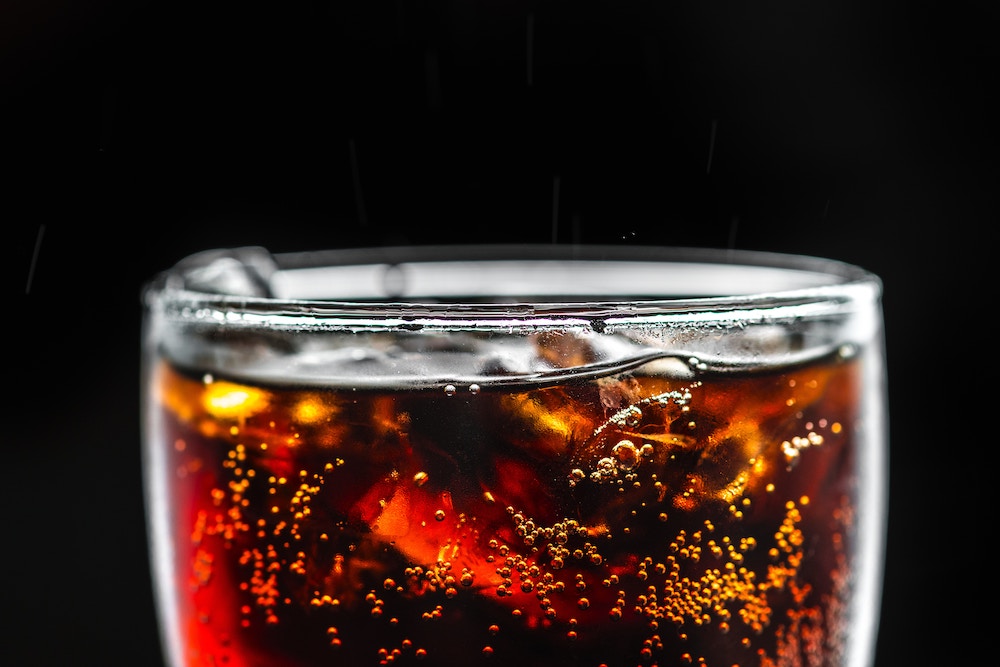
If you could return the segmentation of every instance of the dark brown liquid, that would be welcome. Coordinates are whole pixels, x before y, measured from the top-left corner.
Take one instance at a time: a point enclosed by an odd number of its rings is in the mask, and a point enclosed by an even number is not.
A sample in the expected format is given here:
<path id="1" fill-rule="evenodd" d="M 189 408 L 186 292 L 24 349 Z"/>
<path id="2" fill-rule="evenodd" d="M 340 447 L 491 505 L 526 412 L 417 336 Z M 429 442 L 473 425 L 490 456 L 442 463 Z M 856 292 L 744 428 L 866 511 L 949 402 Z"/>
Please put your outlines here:
<path id="1" fill-rule="evenodd" d="M 182 665 L 244 667 L 406 664 L 447 665 L 707 665 L 715 667 L 838 665 L 843 660 L 855 527 L 860 362 L 838 357 L 789 369 L 742 374 L 703 374 L 693 380 L 643 376 L 643 370 L 559 386 L 495 390 L 474 387 L 388 391 L 253 386 L 182 373 L 164 363 L 155 369 L 154 409 L 163 411 L 156 446 L 164 449 L 173 543 L 173 586 Z"/>

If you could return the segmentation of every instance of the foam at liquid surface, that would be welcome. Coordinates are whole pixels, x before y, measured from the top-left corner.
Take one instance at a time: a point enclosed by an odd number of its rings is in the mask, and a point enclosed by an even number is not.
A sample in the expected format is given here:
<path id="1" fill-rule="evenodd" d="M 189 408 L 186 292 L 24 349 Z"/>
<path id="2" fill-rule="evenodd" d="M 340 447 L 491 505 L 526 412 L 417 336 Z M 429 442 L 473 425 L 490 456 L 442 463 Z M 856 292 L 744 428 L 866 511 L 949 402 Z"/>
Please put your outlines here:
<path id="1" fill-rule="evenodd" d="M 629 329 L 599 333 L 585 329 L 562 329 L 518 336 L 496 336 L 466 332 L 438 333 L 405 332 L 356 334 L 345 336 L 298 336 L 288 333 L 236 334 L 231 338 L 187 336 L 163 343 L 165 356 L 181 367 L 204 370 L 236 379 L 274 384 L 345 386 L 357 388 L 411 388 L 475 384 L 482 388 L 528 384 L 546 384 L 563 380 L 611 374 L 646 365 L 646 371 L 680 380 L 709 369 L 719 372 L 743 371 L 799 363 L 831 352 L 830 345 L 814 345 L 804 349 L 801 340 L 774 327 L 755 327 L 728 332 L 725 337 L 711 331 L 650 333 Z"/>

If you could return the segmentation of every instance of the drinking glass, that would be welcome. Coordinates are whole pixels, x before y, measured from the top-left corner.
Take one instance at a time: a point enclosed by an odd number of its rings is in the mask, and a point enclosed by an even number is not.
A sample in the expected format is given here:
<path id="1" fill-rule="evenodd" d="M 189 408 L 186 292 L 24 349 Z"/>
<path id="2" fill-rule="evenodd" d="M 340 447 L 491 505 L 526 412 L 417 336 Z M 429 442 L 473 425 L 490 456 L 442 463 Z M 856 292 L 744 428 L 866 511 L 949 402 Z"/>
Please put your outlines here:
<path id="1" fill-rule="evenodd" d="M 275 254 L 253 247 L 205 251 L 151 278 L 143 293 L 143 451 L 152 567 L 167 664 L 171 666 L 296 667 L 420 664 L 440 666 L 479 664 L 626 666 L 867 666 L 872 660 L 881 590 L 886 512 L 886 393 L 880 279 L 861 268 L 827 259 L 756 252 L 683 248 L 530 245 L 373 248 Z"/>

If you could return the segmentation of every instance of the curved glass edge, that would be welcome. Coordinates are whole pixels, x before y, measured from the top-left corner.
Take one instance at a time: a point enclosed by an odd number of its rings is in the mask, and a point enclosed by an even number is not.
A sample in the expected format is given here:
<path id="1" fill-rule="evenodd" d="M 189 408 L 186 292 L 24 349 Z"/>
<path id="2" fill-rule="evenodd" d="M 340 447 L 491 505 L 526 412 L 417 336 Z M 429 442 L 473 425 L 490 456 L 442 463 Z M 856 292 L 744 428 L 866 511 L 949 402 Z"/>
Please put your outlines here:
<path id="1" fill-rule="evenodd" d="M 860 267 L 833 260 L 796 255 L 716 249 L 531 245 L 523 246 L 428 246 L 334 250 L 273 255 L 258 247 L 206 251 L 184 259 L 146 283 L 142 295 L 146 306 L 161 308 L 172 318 L 224 322 L 231 325 L 259 325 L 264 318 L 272 326 L 320 327 L 432 327 L 446 319 L 449 329 L 469 325 L 507 327 L 528 321 L 541 326 L 551 319 L 563 327 L 577 319 L 581 325 L 610 318 L 625 322 L 653 317 L 675 324 L 692 318 L 702 323 L 732 321 L 734 311 L 755 312 L 767 317 L 808 317 L 820 312 L 851 310 L 858 304 L 877 301 L 881 296 L 881 279 Z M 558 273 L 572 262 L 578 279 L 594 269 L 622 266 L 622 271 L 604 271 L 592 282 L 582 285 Z M 494 302 L 462 301 L 461 294 L 497 296 Z M 415 270 L 418 274 L 408 292 L 397 284 Z M 654 281 L 629 280 L 640 265 Z M 686 284 L 666 280 L 683 274 Z M 428 295 L 445 296 L 451 300 L 433 301 Z M 537 272 L 524 278 L 526 268 Z"/>
<path id="2" fill-rule="evenodd" d="M 889 460 L 891 455 L 886 347 L 883 327 L 879 324 L 865 353 L 863 407 L 869 441 L 859 448 L 860 461 L 856 468 L 859 478 L 859 496 L 865 503 L 858 513 L 858 542 L 861 546 L 857 561 L 857 570 L 853 578 L 857 593 L 853 598 L 850 611 L 853 635 L 849 641 L 845 664 L 850 667 L 870 667 L 874 665 L 883 603 L 889 516 Z"/>

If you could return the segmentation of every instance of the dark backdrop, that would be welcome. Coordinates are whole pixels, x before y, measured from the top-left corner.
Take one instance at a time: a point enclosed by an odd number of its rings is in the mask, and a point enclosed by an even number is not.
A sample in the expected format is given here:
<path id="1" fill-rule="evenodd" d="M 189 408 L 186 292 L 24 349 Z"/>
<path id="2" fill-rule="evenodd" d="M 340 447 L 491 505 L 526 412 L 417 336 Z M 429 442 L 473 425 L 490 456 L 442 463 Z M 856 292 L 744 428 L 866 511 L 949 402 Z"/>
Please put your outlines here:
<path id="1" fill-rule="evenodd" d="M 993 413 L 974 410 L 993 390 L 988 312 L 997 281 L 986 276 L 995 247 L 997 167 L 989 92 L 996 82 L 994 3 L 742 1 L 345 0 L 295 3 L 6 0 L 0 7 L 0 215 L 6 237 L 3 326 L 13 343 L 6 373 L 2 446 L 3 662 L 12 665 L 158 665 L 159 653 L 146 560 L 138 444 L 138 339 L 140 282 L 193 250 L 258 243 L 276 251 L 365 245 L 502 242 L 702 245 L 798 252 L 856 262 L 882 275 L 885 285 L 892 440 L 889 546 L 878 665 L 972 664 L 986 638 L 981 602 L 995 599 L 989 516 L 995 443 Z"/>

